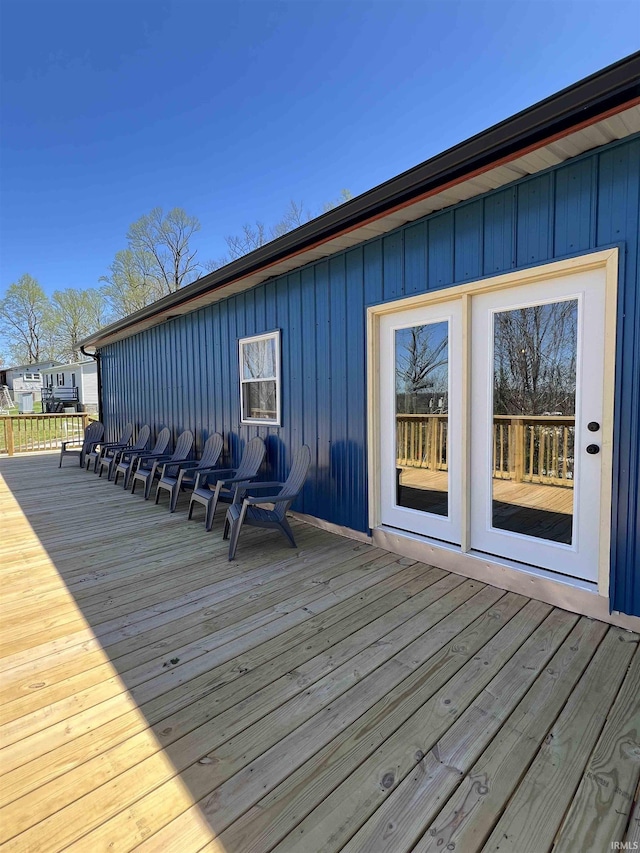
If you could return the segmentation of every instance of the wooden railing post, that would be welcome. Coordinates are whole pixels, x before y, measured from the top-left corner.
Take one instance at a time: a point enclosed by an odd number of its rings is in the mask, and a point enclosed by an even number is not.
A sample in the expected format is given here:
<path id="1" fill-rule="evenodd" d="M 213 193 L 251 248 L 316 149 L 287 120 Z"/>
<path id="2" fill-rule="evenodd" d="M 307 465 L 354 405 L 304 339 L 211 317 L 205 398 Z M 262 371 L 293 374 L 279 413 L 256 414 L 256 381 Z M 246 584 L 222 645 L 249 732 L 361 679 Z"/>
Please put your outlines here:
<path id="1" fill-rule="evenodd" d="M 524 424 L 522 418 L 517 418 L 512 421 L 513 427 L 514 451 L 514 480 L 517 484 L 523 482 L 524 470 L 524 459 L 525 455 L 524 444 Z"/>
<path id="2" fill-rule="evenodd" d="M 11 416 L 8 416 L 5 420 L 5 434 L 6 444 L 8 456 L 14 456 L 14 446 L 13 425 Z"/>

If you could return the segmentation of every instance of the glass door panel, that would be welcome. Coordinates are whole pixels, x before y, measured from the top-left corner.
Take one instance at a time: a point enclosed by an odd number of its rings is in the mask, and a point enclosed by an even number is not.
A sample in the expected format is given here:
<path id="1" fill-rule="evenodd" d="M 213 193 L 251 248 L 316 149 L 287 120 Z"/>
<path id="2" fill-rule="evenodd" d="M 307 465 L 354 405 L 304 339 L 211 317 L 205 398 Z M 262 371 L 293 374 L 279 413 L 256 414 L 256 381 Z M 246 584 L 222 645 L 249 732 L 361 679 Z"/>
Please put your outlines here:
<path id="1" fill-rule="evenodd" d="M 449 337 L 448 321 L 433 323 L 395 330 L 395 366 L 397 505 L 446 517 L 449 513 L 448 486 L 448 408 L 449 382 L 448 359 Z"/>
<path id="2" fill-rule="evenodd" d="M 574 486 L 575 461 L 574 456 L 578 318 L 578 300 L 572 299 L 495 312 L 493 316 L 493 440 L 492 527 L 569 545 L 573 542 Z"/>
<path id="3" fill-rule="evenodd" d="M 595 270 L 489 292 L 472 297 L 472 346 L 471 389 L 470 548 L 589 581 L 597 581 L 599 561 L 601 462 L 599 433 L 603 412 L 605 285 L 603 271 Z"/>

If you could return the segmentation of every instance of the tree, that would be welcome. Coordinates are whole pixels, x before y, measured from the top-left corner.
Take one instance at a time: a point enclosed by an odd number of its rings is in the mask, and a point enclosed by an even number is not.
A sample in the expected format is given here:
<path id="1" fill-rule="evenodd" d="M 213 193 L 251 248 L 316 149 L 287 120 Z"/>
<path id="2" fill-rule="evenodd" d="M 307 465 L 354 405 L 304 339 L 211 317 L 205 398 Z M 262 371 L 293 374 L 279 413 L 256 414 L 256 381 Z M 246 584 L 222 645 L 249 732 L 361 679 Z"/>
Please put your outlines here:
<path id="1" fill-rule="evenodd" d="M 268 229 L 263 222 L 256 220 L 254 224 L 248 223 L 244 224 L 239 234 L 225 236 L 228 254 L 220 258 L 208 261 L 205 265 L 208 271 L 213 271 L 241 257 L 271 241 L 278 238 L 311 220 L 313 217 L 310 211 L 305 207 L 304 202 L 291 199 L 282 217 Z M 338 199 L 324 203 L 321 213 L 329 211 L 351 199 L 352 195 L 349 190 L 343 189 Z"/>
<path id="2" fill-rule="evenodd" d="M 398 330 L 396 334 L 396 399 L 398 413 L 425 413 L 435 408 L 447 410 L 448 382 L 448 329 L 446 323 L 435 323 Z"/>
<path id="3" fill-rule="evenodd" d="M 130 249 L 118 251 L 110 268 L 110 275 L 100 277 L 99 281 L 104 283 L 101 292 L 108 306 L 109 312 L 112 319 L 120 319 L 143 308 L 160 297 L 155 279 L 150 272 L 153 264 L 152 260 L 147 253 L 141 252 L 136 253 Z"/>
<path id="4" fill-rule="evenodd" d="M 52 350 L 50 316 L 50 303 L 37 280 L 25 272 L 18 281 L 10 285 L 5 296 L 0 302 L 0 331 L 5 338 L 11 360 L 15 363 L 31 364 L 52 357 Z"/>
<path id="5" fill-rule="evenodd" d="M 494 414 L 541 415 L 547 412 L 559 412 L 565 415 L 574 415 L 575 409 L 577 339 L 577 304 L 575 300 L 559 302 L 496 313 L 494 323 Z"/>
<path id="6" fill-rule="evenodd" d="M 84 290 L 68 288 L 62 291 L 55 291 L 52 296 L 51 304 L 52 310 L 51 318 L 53 325 L 53 340 L 57 357 L 64 361 L 77 361 L 83 356 L 78 346 L 78 342 L 105 324 L 105 298 L 98 290 L 91 288 Z"/>
<path id="7" fill-rule="evenodd" d="M 108 305 L 113 319 L 124 317 L 173 292 L 196 278 L 201 273 L 201 265 L 195 261 L 197 250 L 190 248 L 189 239 L 201 228 L 198 219 L 189 215 L 181 208 L 174 208 L 166 214 L 158 207 L 141 217 L 129 227 L 127 234 L 128 246 L 117 253 L 107 275 L 98 280 L 104 283 L 102 294 Z"/>
<path id="8" fill-rule="evenodd" d="M 198 218 L 190 216 L 181 208 L 174 208 L 165 215 L 162 208 L 156 207 L 148 214 L 144 215 L 130 226 L 127 235 L 130 250 L 136 257 L 142 257 L 148 274 L 156 283 L 159 296 L 175 292 L 196 277 L 199 271 L 199 266 L 195 260 L 197 251 L 190 248 L 189 241 L 192 235 L 200 229 Z"/>

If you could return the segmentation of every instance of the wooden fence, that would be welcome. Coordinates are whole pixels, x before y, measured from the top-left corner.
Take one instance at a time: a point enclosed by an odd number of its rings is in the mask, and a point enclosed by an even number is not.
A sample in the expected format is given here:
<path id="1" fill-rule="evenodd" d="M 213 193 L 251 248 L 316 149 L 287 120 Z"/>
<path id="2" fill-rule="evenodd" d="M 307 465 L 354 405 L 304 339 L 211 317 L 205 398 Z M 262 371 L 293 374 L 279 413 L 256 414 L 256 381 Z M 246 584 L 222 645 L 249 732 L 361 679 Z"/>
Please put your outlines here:
<path id="1" fill-rule="evenodd" d="M 543 416 L 529 417 L 505 415 L 494 417 L 493 442 L 493 477 L 499 479 L 573 487 L 575 418 L 559 416 Z M 397 467 L 423 468 L 435 471 L 448 469 L 448 414 L 407 415 L 397 415 Z"/>
<path id="2" fill-rule="evenodd" d="M 0 416 L 0 453 L 5 453 L 12 457 L 15 453 L 59 448 L 63 440 L 82 439 L 90 417 L 86 412 L 75 414 L 33 414 Z"/>

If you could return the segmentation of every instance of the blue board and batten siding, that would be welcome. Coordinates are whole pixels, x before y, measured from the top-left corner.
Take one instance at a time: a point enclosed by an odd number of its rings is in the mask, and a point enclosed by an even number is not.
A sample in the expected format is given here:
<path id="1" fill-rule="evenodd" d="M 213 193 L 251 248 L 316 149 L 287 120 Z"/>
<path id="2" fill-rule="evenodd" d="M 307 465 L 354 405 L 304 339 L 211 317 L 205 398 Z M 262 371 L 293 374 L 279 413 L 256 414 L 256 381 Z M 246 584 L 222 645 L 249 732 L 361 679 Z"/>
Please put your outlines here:
<path id="1" fill-rule="evenodd" d="M 368 530 L 366 435 L 366 306 L 615 245 L 621 248 L 618 319 L 612 553 L 613 558 L 612 607 L 640 615 L 640 535 L 638 470 L 640 463 L 640 308 L 638 249 L 640 193 L 640 139 L 634 138 L 600 150 L 399 229 L 387 235 L 101 349 L 104 417 L 112 435 L 128 420 L 170 426 L 176 433 L 185 428 L 196 430 L 199 448 L 210 431 L 225 434 L 229 461 L 236 461 L 246 440 L 257 433 L 267 439 L 272 474 L 280 478 L 288 468 L 292 451 L 304 442 L 312 447 L 313 468 L 296 510 L 360 531 Z M 282 428 L 240 426 L 237 338 L 278 328 L 282 329 Z"/>

